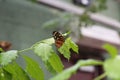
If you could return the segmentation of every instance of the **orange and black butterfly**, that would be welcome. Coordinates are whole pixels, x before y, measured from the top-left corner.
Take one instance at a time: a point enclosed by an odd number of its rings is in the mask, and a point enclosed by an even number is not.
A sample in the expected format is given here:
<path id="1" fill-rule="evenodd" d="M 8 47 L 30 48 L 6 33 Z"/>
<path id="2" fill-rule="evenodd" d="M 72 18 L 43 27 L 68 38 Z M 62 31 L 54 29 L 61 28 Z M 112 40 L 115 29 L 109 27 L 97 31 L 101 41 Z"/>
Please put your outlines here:
<path id="1" fill-rule="evenodd" d="M 63 44 L 65 40 L 64 36 L 62 36 L 62 34 L 56 31 L 53 31 L 53 36 L 55 40 L 55 44 L 57 48 L 60 48 Z"/>

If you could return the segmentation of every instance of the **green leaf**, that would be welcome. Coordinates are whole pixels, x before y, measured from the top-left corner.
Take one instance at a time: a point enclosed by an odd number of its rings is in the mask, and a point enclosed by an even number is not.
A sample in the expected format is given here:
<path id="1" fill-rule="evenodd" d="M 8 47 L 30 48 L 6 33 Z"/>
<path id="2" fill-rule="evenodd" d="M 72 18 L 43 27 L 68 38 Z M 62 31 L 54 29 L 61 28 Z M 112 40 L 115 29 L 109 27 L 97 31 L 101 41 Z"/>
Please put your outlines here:
<path id="1" fill-rule="evenodd" d="M 34 47 L 34 51 L 37 55 L 41 57 L 43 61 L 47 61 L 53 52 L 52 46 L 48 45 L 50 44 L 41 43 L 39 44 Z"/>
<path id="2" fill-rule="evenodd" d="M 118 53 L 117 49 L 113 46 L 109 44 L 105 44 L 104 46 L 103 44 L 103 48 L 109 53 L 112 58 L 116 57 Z"/>
<path id="3" fill-rule="evenodd" d="M 1 48 L 0 49 L 0 53 L 3 52 L 5 51 Z"/>
<path id="4" fill-rule="evenodd" d="M 34 60 L 27 56 L 23 56 L 25 60 L 27 65 L 26 66 L 26 70 L 28 74 L 30 74 L 31 77 L 36 80 L 44 80 L 44 74 L 41 68 L 35 60 L 34 62 Z"/>
<path id="5" fill-rule="evenodd" d="M 55 71 L 58 73 L 62 71 L 64 66 L 63 65 L 60 59 L 56 53 L 53 53 L 50 57 L 48 61 Z"/>
<path id="6" fill-rule="evenodd" d="M 104 63 L 104 67 L 105 71 L 108 76 L 109 77 L 116 80 L 120 80 L 120 56 L 116 56 L 115 58 L 111 58 L 106 60 Z"/>
<path id="7" fill-rule="evenodd" d="M 52 73 L 53 74 L 57 74 L 57 73 L 54 68 L 53 68 L 49 62 L 50 61 L 46 61 L 45 64 L 46 67 L 48 71 Z"/>
<path id="8" fill-rule="evenodd" d="M 14 62 L 15 63 L 9 64 L 3 68 L 6 70 L 6 71 L 12 74 L 12 80 L 30 80 L 30 79 L 26 73 L 18 64 Z"/>
<path id="9" fill-rule="evenodd" d="M 31 48 L 34 48 L 40 45 L 41 43 L 51 45 L 55 42 L 53 38 L 50 38 L 37 42 L 33 45 L 32 46 Z"/>
<path id="10" fill-rule="evenodd" d="M 62 46 L 58 49 L 60 53 L 64 55 L 65 58 L 69 59 L 70 57 L 70 49 L 71 49 L 77 53 L 78 53 L 78 46 L 70 39 L 72 38 L 67 38 Z"/>
<path id="11" fill-rule="evenodd" d="M 3 52 L 0 54 L 0 64 L 2 65 L 6 65 L 11 62 L 13 61 L 11 60 L 17 59 L 15 58 L 19 55 L 17 53 L 19 52 L 16 50 L 9 50 L 11 51 Z"/>
<path id="12" fill-rule="evenodd" d="M 54 40 L 55 39 L 51 38 L 49 39 L 48 39 L 41 41 L 42 42 L 34 46 L 34 52 L 41 57 L 44 62 L 46 65 L 47 69 L 51 72 L 56 73 L 57 72 L 61 72 L 63 70 L 63 66 L 62 63 L 59 58 L 53 50 L 51 45 L 50 47 L 50 44 L 52 44 Z M 48 41 L 51 41 L 49 44 Z"/>
<path id="13" fill-rule="evenodd" d="M 89 59 L 91 60 L 81 60 L 77 62 L 78 63 L 73 66 L 63 71 L 59 74 L 49 80 L 68 80 L 72 74 L 73 74 L 82 66 L 96 65 L 102 65 L 102 62 L 100 61 Z"/>
<path id="14" fill-rule="evenodd" d="M 48 38 L 50 39 L 46 39 L 40 42 L 42 42 L 50 45 L 53 44 L 55 42 L 53 38 Z"/>
<path id="15" fill-rule="evenodd" d="M 48 61 L 45 62 L 46 67 L 48 71 L 54 74 L 59 73 L 62 71 L 64 66 L 63 65 L 60 59 L 56 53 L 52 53 L 52 54 L 48 60 Z"/>
<path id="16" fill-rule="evenodd" d="M 70 38 L 69 40 L 70 46 L 74 52 L 75 51 L 77 54 L 78 52 L 78 47 Z"/>
<path id="17" fill-rule="evenodd" d="M 0 80 L 12 80 L 12 75 L 8 72 L 2 68 L 0 68 Z"/>

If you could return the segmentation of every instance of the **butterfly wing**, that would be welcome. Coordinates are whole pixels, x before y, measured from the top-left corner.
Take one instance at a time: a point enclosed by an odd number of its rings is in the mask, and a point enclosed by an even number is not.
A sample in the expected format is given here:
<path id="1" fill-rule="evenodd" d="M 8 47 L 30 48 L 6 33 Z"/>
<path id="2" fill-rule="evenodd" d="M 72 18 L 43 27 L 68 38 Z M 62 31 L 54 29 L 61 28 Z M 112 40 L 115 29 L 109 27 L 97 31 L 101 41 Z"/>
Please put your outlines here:
<path id="1" fill-rule="evenodd" d="M 57 48 L 60 48 L 63 44 L 65 40 L 61 33 L 57 32 L 58 31 L 53 31 L 53 36 L 55 40 L 55 44 Z"/>

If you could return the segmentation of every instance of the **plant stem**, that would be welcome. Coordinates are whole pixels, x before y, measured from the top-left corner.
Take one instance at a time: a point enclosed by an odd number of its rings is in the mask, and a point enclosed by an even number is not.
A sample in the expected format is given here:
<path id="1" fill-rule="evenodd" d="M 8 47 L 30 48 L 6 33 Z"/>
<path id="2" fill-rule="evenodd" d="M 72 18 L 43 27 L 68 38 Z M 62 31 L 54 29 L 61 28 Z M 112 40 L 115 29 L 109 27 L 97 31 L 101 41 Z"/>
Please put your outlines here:
<path id="1" fill-rule="evenodd" d="M 95 80 L 99 80 L 103 79 L 106 75 L 106 73 L 104 73 L 94 79 Z"/>
<path id="2" fill-rule="evenodd" d="M 18 53 L 21 53 L 26 51 L 34 49 L 31 47 L 29 48 L 18 51 Z"/>

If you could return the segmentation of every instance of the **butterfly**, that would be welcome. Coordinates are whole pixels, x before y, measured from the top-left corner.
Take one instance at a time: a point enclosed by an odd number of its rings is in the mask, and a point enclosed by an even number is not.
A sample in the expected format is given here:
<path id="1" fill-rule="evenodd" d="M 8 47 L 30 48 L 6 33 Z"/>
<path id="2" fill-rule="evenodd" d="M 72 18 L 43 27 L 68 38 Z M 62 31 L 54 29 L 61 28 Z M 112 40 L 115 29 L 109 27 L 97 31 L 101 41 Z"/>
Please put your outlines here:
<path id="1" fill-rule="evenodd" d="M 4 51 L 8 51 L 11 47 L 11 43 L 10 43 L 6 41 L 0 41 L 0 49 L 1 47 Z"/>
<path id="2" fill-rule="evenodd" d="M 53 31 L 53 34 L 52 34 L 55 41 L 55 46 L 58 48 L 60 48 L 63 44 L 65 40 L 64 36 L 59 32 L 55 31 Z"/>

